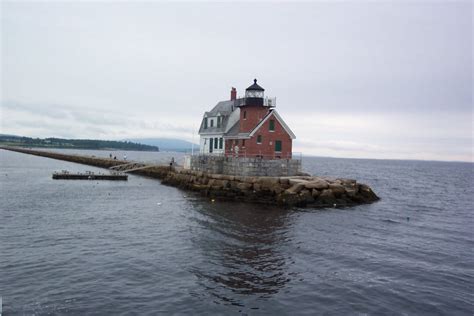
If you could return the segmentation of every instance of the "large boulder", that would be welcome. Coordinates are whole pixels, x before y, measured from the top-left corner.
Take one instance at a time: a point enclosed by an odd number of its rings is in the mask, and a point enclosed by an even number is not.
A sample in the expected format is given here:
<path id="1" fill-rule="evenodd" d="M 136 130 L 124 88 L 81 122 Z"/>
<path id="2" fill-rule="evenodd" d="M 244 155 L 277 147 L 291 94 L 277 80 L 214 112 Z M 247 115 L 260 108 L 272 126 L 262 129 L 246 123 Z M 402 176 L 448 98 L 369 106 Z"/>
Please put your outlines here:
<path id="1" fill-rule="evenodd" d="M 352 188 L 345 187 L 346 193 L 347 196 L 351 198 L 355 197 L 357 195 L 358 191 L 358 187 L 356 186 L 355 186 Z"/>
<path id="2" fill-rule="evenodd" d="M 312 196 L 315 200 L 316 199 L 320 196 L 321 193 L 322 192 L 316 189 L 312 189 Z"/>
<path id="3" fill-rule="evenodd" d="M 276 194 L 279 194 L 285 190 L 280 184 L 275 184 L 271 187 L 271 191 Z"/>
<path id="4" fill-rule="evenodd" d="M 297 183 L 293 185 L 288 189 L 284 191 L 286 192 L 284 193 L 291 194 L 296 194 L 298 193 L 305 188 L 305 184 L 303 183 Z"/>
<path id="5" fill-rule="evenodd" d="M 337 178 L 326 176 L 321 176 L 323 177 L 318 177 L 323 180 L 324 180 L 329 183 L 335 183 L 337 180 Z"/>
<path id="6" fill-rule="evenodd" d="M 253 184 L 253 183 L 257 182 L 257 178 L 255 177 L 249 177 L 245 176 L 247 177 L 241 177 L 241 181 L 247 183 Z"/>
<path id="7" fill-rule="evenodd" d="M 299 194 L 300 201 L 299 204 L 304 205 L 309 204 L 307 203 L 312 203 L 314 200 L 311 191 L 307 189 L 303 189 Z"/>
<path id="8" fill-rule="evenodd" d="M 211 179 L 209 182 L 209 187 L 210 185 L 213 189 L 217 189 L 219 190 L 227 188 L 228 184 L 228 180 L 223 180 Z M 211 185 L 211 181 L 213 182 Z"/>
<path id="9" fill-rule="evenodd" d="M 356 180 L 352 179 L 338 179 L 342 184 L 343 186 L 354 187 L 355 187 L 355 186 L 357 182 Z"/>
<path id="10" fill-rule="evenodd" d="M 305 186 L 308 189 L 314 189 L 321 190 L 326 189 L 330 186 L 329 185 L 326 181 L 321 179 L 322 180 L 317 180 L 311 181 L 306 183 Z"/>
<path id="11" fill-rule="evenodd" d="M 317 199 L 325 203 L 331 204 L 335 201 L 335 197 L 333 191 L 329 189 L 326 189 L 322 191 Z"/>
<path id="12" fill-rule="evenodd" d="M 208 188 L 207 187 L 206 185 L 198 184 L 192 184 L 191 189 L 197 191 L 203 191 Z"/>
<path id="13" fill-rule="evenodd" d="M 334 184 L 329 184 L 329 188 L 333 193 L 335 197 L 339 197 L 343 194 L 345 193 L 345 188 L 340 184 L 332 183 Z"/>
<path id="14" fill-rule="evenodd" d="M 291 193 L 286 191 L 278 195 L 277 196 L 277 203 L 283 205 L 290 206 L 297 205 L 300 201 L 301 200 L 299 195 L 295 193 Z"/>
<path id="15" fill-rule="evenodd" d="M 279 179 L 275 177 L 260 177 L 256 183 L 260 184 L 262 190 L 265 190 L 272 191 L 276 184 L 277 185 L 279 186 Z"/>
<path id="16" fill-rule="evenodd" d="M 379 200 L 379 197 L 373 192 L 371 188 L 364 184 L 360 184 L 359 187 L 359 192 L 360 194 L 363 198 L 365 202 L 371 202 Z"/>
<path id="17" fill-rule="evenodd" d="M 236 186 L 239 190 L 243 191 L 250 190 L 252 188 L 252 184 L 250 183 L 244 182 L 240 182 L 242 183 L 238 183 Z"/>
<path id="18" fill-rule="evenodd" d="M 289 179 L 289 181 L 290 185 L 301 184 L 301 183 L 304 184 L 308 182 L 308 180 L 299 178 L 293 178 Z"/>

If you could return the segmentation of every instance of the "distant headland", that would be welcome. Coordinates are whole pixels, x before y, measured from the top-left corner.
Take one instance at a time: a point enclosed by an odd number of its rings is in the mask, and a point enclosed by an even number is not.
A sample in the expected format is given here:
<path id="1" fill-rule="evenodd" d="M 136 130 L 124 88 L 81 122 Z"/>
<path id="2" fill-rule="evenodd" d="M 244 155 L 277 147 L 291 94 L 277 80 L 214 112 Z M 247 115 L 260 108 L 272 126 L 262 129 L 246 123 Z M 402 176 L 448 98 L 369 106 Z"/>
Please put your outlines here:
<path id="1" fill-rule="evenodd" d="M 147 145 L 135 142 L 127 141 L 94 140 L 92 139 L 74 139 L 52 138 L 34 138 L 21 136 L 0 134 L 0 145 L 7 146 L 25 147 L 48 148 L 80 149 L 102 150 L 108 150 L 112 149 L 117 150 L 151 151 L 158 151 L 161 149 L 157 146 Z"/>
<path id="2" fill-rule="evenodd" d="M 4 134 L 0 134 L 0 146 L 30 147 L 41 148 L 77 149 L 96 150 L 119 150 L 142 151 L 160 151 L 183 152 L 190 152 L 194 149 L 199 151 L 199 145 L 181 139 L 171 138 L 128 138 L 116 141 L 110 140 L 80 139 L 68 139 L 52 137 L 48 138 L 38 138 Z"/>

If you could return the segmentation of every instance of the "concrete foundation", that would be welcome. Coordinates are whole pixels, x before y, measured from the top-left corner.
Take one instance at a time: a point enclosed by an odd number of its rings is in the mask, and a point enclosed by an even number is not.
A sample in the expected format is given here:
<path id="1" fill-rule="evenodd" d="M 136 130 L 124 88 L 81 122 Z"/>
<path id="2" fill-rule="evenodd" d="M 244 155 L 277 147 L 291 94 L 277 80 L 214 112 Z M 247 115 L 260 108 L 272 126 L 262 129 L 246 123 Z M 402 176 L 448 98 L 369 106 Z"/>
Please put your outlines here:
<path id="1" fill-rule="evenodd" d="M 301 160 L 293 159 L 276 159 L 272 160 L 252 157 L 253 158 L 215 156 L 209 155 L 196 155 L 190 157 L 190 169 L 194 171 L 199 171 L 212 174 L 219 174 L 241 176 L 267 176 L 271 177 L 288 176 L 295 176 L 301 174 Z"/>

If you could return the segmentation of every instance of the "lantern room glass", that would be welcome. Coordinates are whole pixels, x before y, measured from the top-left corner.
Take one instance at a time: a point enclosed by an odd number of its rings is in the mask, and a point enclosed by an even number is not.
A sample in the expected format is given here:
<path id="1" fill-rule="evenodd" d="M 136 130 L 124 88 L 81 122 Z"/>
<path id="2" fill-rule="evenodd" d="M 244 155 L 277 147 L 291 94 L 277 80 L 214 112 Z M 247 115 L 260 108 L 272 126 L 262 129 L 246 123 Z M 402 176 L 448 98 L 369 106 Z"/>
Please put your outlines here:
<path id="1" fill-rule="evenodd" d="M 264 97 L 264 93 L 263 91 L 251 90 L 247 90 L 246 93 L 246 98 L 262 98 Z"/>

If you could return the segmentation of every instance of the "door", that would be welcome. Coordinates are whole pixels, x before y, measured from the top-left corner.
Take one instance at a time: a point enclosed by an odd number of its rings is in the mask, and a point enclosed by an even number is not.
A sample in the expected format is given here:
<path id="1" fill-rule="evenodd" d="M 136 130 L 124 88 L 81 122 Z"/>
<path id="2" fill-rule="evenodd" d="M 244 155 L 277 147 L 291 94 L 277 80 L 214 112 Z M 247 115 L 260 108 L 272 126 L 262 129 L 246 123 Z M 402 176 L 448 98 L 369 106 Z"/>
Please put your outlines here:
<path id="1" fill-rule="evenodd" d="M 210 138 L 209 147 L 209 152 L 212 153 L 213 151 L 213 138 Z"/>
<path id="2" fill-rule="evenodd" d="M 282 148 L 282 142 L 280 140 L 276 140 L 275 143 L 275 152 L 281 152 Z"/>

